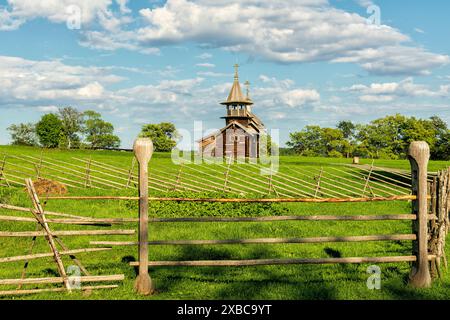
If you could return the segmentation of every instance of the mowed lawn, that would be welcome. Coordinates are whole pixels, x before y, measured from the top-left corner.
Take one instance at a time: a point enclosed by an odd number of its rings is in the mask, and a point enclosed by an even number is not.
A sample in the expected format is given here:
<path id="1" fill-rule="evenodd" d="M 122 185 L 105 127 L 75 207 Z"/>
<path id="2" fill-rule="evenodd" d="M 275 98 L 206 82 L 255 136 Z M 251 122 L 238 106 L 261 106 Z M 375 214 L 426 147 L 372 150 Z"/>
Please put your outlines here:
<path id="1" fill-rule="evenodd" d="M 137 247 L 115 247 L 109 251 L 77 255 L 92 275 L 125 274 L 125 279 L 117 289 L 99 290 L 86 295 L 82 293 L 47 293 L 16 297 L 13 299 L 446 299 L 450 298 L 450 272 L 444 272 L 442 279 L 434 281 L 433 288 L 418 290 L 407 287 L 407 281 L 410 268 L 409 263 L 381 264 L 381 290 L 368 290 L 367 283 L 369 265 L 304 265 L 248 267 L 167 267 L 149 268 L 158 293 L 150 297 L 142 297 L 134 293 L 133 286 L 137 270 L 128 263 L 137 259 Z M 149 224 L 149 240 L 182 240 L 256 238 L 296 238 L 322 236 L 348 236 L 411 233 L 411 222 L 297 222 L 243 223 L 173 223 Z M 177 247 L 169 246 L 150 246 L 150 260 L 189 260 L 291 258 L 360 257 L 411 255 L 411 241 L 393 242 L 302 244 L 194 246 Z M 294 215 L 343 215 L 406 214 L 411 212 L 410 202 L 378 202 L 374 203 L 312 204 L 269 204 L 261 205 L 150 203 L 150 217 Z M 54 200 L 44 201 L 46 210 L 98 218 L 136 218 L 138 214 L 137 203 L 132 201 L 78 201 Z M 70 162 L 75 158 L 92 159 L 126 169 L 131 166 L 132 154 L 124 152 L 90 151 L 55 151 L 45 151 L 45 157 Z M 330 166 L 340 163 L 351 163 L 349 159 L 335 159 L 292 157 L 280 157 L 280 172 L 287 166 L 293 171 L 297 168 Z M 29 254 L 31 238 L 2 238 L 0 242 L 0 258 Z M 136 235 L 129 236 L 60 237 L 70 249 L 92 247 L 89 241 L 138 241 Z M 31 261 L 28 268 L 28 277 L 45 277 L 58 276 L 52 257 Z M 23 187 L 10 188 L 0 187 L 0 202 L 27 207 L 31 206 Z M 131 189 L 121 190 L 75 189 L 69 188 L 69 195 L 136 195 L 136 191 Z M 20 278 L 24 262 L 0 263 L 0 279 Z M 53 230 L 137 229 L 137 224 L 115 225 L 111 227 L 89 226 L 74 226 L 51 224 Z M 37 149 L 0 146 L 0 155 L 28 155 L 39 158 L 41 151 Z M 0 222 L 0 231 L 35 231 L 35 224 L 23 222 Z M 155 154 L 150 165 L 177 171 L 168 154 Z M 401 169 L 409 169 L 408 161 L 375 161 L 376 165 Z M 33 253 L 50 252 L 44 238 L 39 238 L 34 249 Z M 430 162 L 430 172 L 449 167 L 449 162 Z M 153 195 L 196 196 L 193 192 L 188 193 L 174 192 L 159 193 L 154 190 Z M 0 210 L 0 215 L 31 217 L 31 214 Z M 214 192 L 205 192 L 197 196 L 222 196 Z M 62 257 L 66 267 L 73 264 L 69 257 Z M 0 290 L 14 289 L 14 286 L 1 286 Z M 48 287 L 29 285 L 23 289 Z M 372 160 L 363 160 L 363 163 L 370 164 Z"/>

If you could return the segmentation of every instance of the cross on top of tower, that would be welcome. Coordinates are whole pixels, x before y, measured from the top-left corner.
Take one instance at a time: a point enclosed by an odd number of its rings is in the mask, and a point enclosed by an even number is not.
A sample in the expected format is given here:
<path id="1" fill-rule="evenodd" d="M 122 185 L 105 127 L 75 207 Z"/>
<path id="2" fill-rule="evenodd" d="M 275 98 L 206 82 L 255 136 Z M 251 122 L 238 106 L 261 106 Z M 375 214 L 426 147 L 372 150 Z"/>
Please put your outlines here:
<path id="1" fill-rule="evenodd" d="M 238 80 L 239 78 L 238 70 L 239 68 L 239 64 L 236 63 L 234 66 L 235 70 L 235 80 Z"/>

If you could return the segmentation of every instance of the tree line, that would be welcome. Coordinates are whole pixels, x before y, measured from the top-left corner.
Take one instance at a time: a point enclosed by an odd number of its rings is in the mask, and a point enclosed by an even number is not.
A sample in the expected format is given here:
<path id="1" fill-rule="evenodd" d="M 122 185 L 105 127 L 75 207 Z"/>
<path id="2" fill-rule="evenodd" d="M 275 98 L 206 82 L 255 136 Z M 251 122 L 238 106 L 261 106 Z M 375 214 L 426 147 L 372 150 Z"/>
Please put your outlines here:
<path id="1" fill-rule="evenodd" d="M 78 148 L 118 148 L 120 145 L 120 138 L 114 134 L 114 126 L 110 123 L 102 119 L 101 113 L 90 110 L 81 112 L 72 107 L 64 107 L 59 109 L 57 113 L 52 113 L 44 114 L 37 123 L 26 123 L 14 124 L 7 128 L 10 133 L 13 145 L 34 146 L 39 146 L 47 148 L 65 148 L 69 149 Z"/>
<path id="2" fill-rule="evenodd" d="M 287 143 L 288 148 L 282 148 L 279 154 L 302 155 L 300 156 L 347 158 L 356 156 L 374 159 L 402 159 L 406 158 L 408 147 L 412 141 L 426 141 L 430 146 L 432 160 L 450 160 L 450 130 L 445 122 L 437 116 L 424 119 L 397 114 L 374 120 L 367 124 L 356 124 L 351 121 L 341 121 L 333 128 L 314 125 L 306 126 L 303 130 L 290 133 L 290 139 Z M 60 108 L 57 114 L 53 113 L 43 115 L 38 123 L 13 125 L 8 128 L 11 134 L 13 144 L 18 145 L 41 146 L 51 148 L 78 148 L 82 147 L 93 148 L 119 148 L 120 140 L 114 133 L 114 128 L 112 124 L 103 120 L 100 114 L 94 111 L 79 112 L 72 107 Z M 176 145 L 180 137 L 174 124 L 169 122 L 164 122 L 157 124 L 143 124 L 139 137 L 151 137 L 156 152 L 170 152 Z"/>
<path id="3" fill-rule="evenodd" d="M 402 159 L 406 158 L 408 147 L 412 141 L 426 141 L 430 146 L 432 160 L 450 160 L 450 131 L 446 123 L 439 116 L 434 116 L 428 119 L 420 119 L 397 114 L 374 120 L 367 124 L 356 124 L 350 121 L 341 121 L 333 128 L 320 127 L 315 125 L 307 126 L 301 131 L 291 133 L 287 146 L 291 149 L 283 151 L 304 156 L 317 157 L 348 157 L 359 156 L 364 158 L 383 159 Z"/>

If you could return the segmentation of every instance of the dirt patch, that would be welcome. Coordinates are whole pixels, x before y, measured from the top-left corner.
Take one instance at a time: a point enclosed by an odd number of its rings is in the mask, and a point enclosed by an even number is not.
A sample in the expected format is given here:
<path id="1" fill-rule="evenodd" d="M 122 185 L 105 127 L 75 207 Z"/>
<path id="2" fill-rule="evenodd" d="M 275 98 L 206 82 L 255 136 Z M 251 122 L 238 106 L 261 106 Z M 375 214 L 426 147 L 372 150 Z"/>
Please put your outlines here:
<path id="1" fill-rule="evenodd" d="M 35 181 L 33 181 L 33 183 L 36 191 L 38 195 L 62 195 L 67 193 L 68 191 L 67 187 L 63 184 L 59 182 L 45 179 L 39 179 Z"/>

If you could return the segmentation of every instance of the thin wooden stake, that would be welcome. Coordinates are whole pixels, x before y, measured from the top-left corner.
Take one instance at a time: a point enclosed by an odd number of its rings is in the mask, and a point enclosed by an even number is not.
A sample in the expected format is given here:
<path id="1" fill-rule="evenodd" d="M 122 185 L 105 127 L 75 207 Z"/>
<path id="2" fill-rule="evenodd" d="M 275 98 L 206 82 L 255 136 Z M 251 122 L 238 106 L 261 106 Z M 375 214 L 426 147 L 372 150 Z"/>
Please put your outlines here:
<path id="1" fill-rule="evenodd" d="M 229 178 L 230 170 L 232 161 L 230 160 L 232 160 L 232 156 L 230 156 L 229 159 L 229 161 L 227 169 L 225 173 L 224 185 L 223 190 L 225 193 L 227 190 L 227 189 Z"/>
<path id="2" fill-rule="evenodd" d="M 34 167 L 35 166 L 37 178 L 39 180 L 41 177 L 41 173 L 43 157 L 43 150 L 41 150 L 41 152 L 39 162 L 37 166 L 35 163 Z"/>
<path id="3" fill-rule="evenodd" d="M 174 186 L 174 191 L 177 191 L 180 186 L 181 180 L 182 175 L 183 163 L 181 163 L 180 166 L 177 176 L 176 182 Z"/>
<path id="4" fill-rule="evenodd" d="M 370 170 L 368 174 L 366 179 L 365 184 L 362 195 L 362 197 L 364 197 L 366 192 L 367 188 L 371 188 L 369 189 L 372 194 L 373 197 L 374 195 L 369 183 L 371 178 L 372 173 L 374 166 L 374 160 L 373 160 L 371 165 Z"/>
<path id="5" fill-rule="evenodd" d="M 317 198 L 319 192 L 321 188 L 321 186 L 320 185 L 323 174 L 323 167 L 321 167 L 320 173 L 317 179 L 317 186 L 315 192 L 314 198 Z"/>
<path id="6" fill-rule="evenodd" d="M 54 258 L 58 268 L 59 273 L 64 280 L 64 284 L 67 290 L 71 293 L 71 287 L 61 258 L 55 243 L 54 238 L 46 220 L 46 218 L 38 197 L 31 179 L 26 179 L 25 182 L 27 189 L 29 195 L 33 203 L 36 212 L 32 210 L 31 211 L 37 220 L 44 230 L 46 234 L 46 238 L 49 245 L 53 253 Z"/>
<path id="7" fill-rule="evenodd" d="M 129 171 L 128 171 L 127 188 L 129 188 L 132 182 L 136 187 L 136 182 L 134 180 L 134 169 L 136 161 L 135 157 L 133 157 L 131 167 Z"/>
<path id="8" fill-rule="evenodd" d="M 270 195 L 272 192 L 272 188 L 273 184 L 272 182 L 273 176 L 273 172 L 271 167 L 270 172 L 270 174 L 268 180 L 268 194 Z"/>
<path id="9" fill-rule="evenodd" d="M 4 156 L 3 159 L 2 164 L 0 166 L 0 183 L 1 181 L 5 181 L 5 182 L 8 187 L 11 187 L 7 179 L 6 178 L 5 174 L 4 176 L 4 171 L 6 163 L 6 156 Z"/>
<path id="10" fill-rule="evenodd" d="M 91 172 L 92 156 L 91 156 L 86 166 L 85 175 L 85 182 L 84 184 L 85 188 L 90 188 L 92 185 L 91 176 Z"/>

